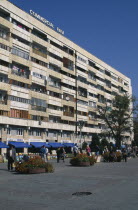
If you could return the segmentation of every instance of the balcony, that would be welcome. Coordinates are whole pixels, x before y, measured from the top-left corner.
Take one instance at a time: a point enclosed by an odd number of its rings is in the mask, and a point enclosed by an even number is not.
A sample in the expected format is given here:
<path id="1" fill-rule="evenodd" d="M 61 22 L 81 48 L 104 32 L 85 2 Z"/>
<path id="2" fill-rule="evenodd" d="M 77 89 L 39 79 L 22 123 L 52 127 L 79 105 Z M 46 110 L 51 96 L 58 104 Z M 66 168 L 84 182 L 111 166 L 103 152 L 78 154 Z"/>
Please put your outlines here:
<path id="1" fill-rule="evenodd" d="M 63 112 L 63 115 L 66 116 L 70 117 L 74 117 L 74 113 L 68 112 Z"/>
<path id="2" fill-rule="evenodd" d="M 34 110 L 39 111 L 46 112 L 46 108 L 44 107 L 32 105 L 32 110 Z"/>
<path id="3" fill-rule="evenodd" d="M 45 58 L 47 58 L 47 54 L 35 49 L 33 49 L 32 52 L 36 54 Z"/>
<path id="4" fill-rule="evenodd" d="M 13 69 L 12 68 L 11 73 L 24 78 L 29 79 L 29 73 L 27 71 L 19 69 L 19 71 Z"/>

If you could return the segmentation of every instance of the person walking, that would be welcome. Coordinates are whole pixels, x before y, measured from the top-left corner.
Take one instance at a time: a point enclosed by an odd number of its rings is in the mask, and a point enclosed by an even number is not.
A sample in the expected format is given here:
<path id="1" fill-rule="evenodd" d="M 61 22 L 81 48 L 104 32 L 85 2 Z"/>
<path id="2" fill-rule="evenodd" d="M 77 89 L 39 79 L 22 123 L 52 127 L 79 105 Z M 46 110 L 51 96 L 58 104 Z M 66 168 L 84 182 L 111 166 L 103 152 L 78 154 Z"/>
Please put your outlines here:
<path id="1" fill-rule="evenodd" d="M 48 149 L 44 146 L 46 145 L 43 145 L 40 150 L 40 155 L 42 159 L 46 162 L 48 161 L 47 157 L 48 153 Z"/>
<path id="2" fill-rule="evenodd" d="M 127 150 L 124 148 L 122 152 L 123 159 L 126 163 L 127 161 Z"/>
<path id="3" fill-rule="evenodd" d="M 10 146 L 10 150 L 9 148 L 7 152 L 8 166 L 8 170 L 10 170 L 8 171 L 13 170 L 13 163 L 16 162 L 16 151 L 14 146 Z"/>
<path id="4" fill-rule="evenodd" d="M 87 155 L 90 156 L 91 154 L 91 150 L 89 146 L 90 145 L 87 145 L 86 150 Z"/>
<path id="5" fill-rule="evenodd" d="M 78 152 L 78 147 L 75 145 L 73 148 L 74 157 L 76 157 Z"/>
<path id="6" fill-rule="evenodd" d="M 56 152 L 57 154 L 57 163 L 59 163 L 61 155 L 61 152 L 59 147 Z"/>
<path id="7" fill-rule="evenodd" d="M 62 146 L 60 149 L 60 156 L 63 161 L 64 163 L 65 161 L 65 150 Z"/>

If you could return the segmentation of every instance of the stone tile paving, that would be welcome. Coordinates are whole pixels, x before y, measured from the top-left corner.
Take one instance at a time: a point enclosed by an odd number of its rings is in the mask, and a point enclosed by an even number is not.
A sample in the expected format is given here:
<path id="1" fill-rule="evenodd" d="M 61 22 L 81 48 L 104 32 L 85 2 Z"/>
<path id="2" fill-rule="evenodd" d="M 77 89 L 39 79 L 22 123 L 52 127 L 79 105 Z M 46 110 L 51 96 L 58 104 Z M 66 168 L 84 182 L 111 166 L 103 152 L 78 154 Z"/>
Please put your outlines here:
<path id="1" fill-rule="evenodd" d="M 119 163 L 98 163 L 91 167 L 71 167 L 67 159 L 65 163 L 61 162 L 56 164 L 56 159 L 52 161 L 55 167 L 55 172 L 51 174 L 39 174 L 27 175 L 17 174 L 13 172 L 8 172 L 5 164 L 0 164 L 0 210 L 39 210 L 71 210 L 81 209 L 84 210 L 137 210 L 138 208 L 138 158 L 131 159 L 126 163 L 123 162 Z M 92 192 L 92 194 L 87 196 L 73 196 L 72 194 L 76 192 Z"/>

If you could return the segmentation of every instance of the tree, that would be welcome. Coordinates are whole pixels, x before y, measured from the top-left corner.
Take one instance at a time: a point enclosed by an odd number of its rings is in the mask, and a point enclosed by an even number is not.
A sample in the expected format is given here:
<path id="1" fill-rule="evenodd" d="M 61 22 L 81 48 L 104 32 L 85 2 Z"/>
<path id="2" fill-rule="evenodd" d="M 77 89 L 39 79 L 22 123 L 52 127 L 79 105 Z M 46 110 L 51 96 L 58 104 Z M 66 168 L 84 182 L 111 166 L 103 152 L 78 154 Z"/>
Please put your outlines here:
<path id="1" fill-rule="evenodd" d="M 133 142 L 134 146 L 138 146 L 138 118 L 137 116 L 134 120 L 134 141 Z"/>
<path id="2" fill-rule="evenodd" d="M 92 140 L 90 146 L 90 147 L 92 151 L 92 152 L 96 152 L 96 146 L 98 145 L 99 147 L 100 143 L 100 139 L 98 135 L 99 134 L 94 133 L 92 136 Z"/>
<path id="3" fill-rule="evenodd" d="M 86 150 L 87 144 L 88 146 L 87 142 L 84 141 L 82 144 L 82 150 Z"/>
<path id="4" fill-rule="evenodd" d="M 135 111 L 135 107 L 133 107 L 133 103 L 135 100 L 126 95 L 120 96 L 122 95 L 116 95 L 110 107 L 109 107 L 107 103 L 106 103 L 104 107 L 98 107 L 98 111 L 100 115 L 100 116 L 103 120 L 105 122 L 106 132 L 109 135 L 115 140 L 116 146 L 120 148 L 123 135 L 126 132 L 131 134 L 133 127 L 133 115 Z"/>

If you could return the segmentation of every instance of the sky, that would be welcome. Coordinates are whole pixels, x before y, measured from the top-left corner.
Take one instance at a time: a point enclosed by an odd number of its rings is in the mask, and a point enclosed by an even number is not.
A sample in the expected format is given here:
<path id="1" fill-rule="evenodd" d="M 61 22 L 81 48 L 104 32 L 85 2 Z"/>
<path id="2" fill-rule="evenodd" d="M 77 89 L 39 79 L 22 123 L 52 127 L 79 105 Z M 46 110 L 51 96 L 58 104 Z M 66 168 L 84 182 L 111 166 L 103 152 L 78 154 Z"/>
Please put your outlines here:
<path id="1" fill-rule="evenodd" d="M 138 17 L 138 0 L 84 0 L 49 0 L 9 0 L 15 4 L 22 9 L 29 13 L 30 9 L 31 9 L 35 12 L 63 30 L 65 32 L 65 36 L 97 57 L 113 67 L 122 73 L 131 78 L 132 82 L 133 94 L 134 96 L 138 97 L 138 81 L 137 83 L 138 75 L 138 23 L 137 25 Z"/>

